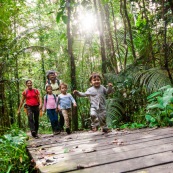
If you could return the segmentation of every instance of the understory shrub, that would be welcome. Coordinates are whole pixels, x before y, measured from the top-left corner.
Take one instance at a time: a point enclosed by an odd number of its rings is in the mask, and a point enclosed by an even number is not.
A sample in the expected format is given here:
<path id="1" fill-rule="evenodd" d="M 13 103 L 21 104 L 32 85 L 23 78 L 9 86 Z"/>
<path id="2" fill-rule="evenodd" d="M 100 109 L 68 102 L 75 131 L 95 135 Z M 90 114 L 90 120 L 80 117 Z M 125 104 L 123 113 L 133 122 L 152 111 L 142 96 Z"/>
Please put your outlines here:
<path id="1" fill-rule="evenodd" d="M 14 127 L 10 129 L 9 132 L 0 137 L 0 172 L 3 173 L 20 173 L 20 172 L 24 173 L 28 173 L 29 168 L 30 164 L 30 160 L 28 154 L 27 155 L 26 145 L 27 135 L 23 131 L 18 129 L 17 127 L 13 126 Z"/>

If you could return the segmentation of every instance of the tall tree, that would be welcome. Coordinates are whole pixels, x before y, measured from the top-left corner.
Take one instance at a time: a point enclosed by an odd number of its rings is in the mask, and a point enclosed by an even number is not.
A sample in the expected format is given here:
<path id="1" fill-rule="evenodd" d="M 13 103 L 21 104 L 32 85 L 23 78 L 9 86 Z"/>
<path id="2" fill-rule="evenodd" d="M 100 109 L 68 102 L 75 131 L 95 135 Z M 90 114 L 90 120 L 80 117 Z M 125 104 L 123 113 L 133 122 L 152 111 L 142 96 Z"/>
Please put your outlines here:
<path id="1" fill-rule="evenodd" d="M 105 48 L 104 33 L 104 29 L 103 25 L 104 21 L 103 16 L 103 11 L 101 5 L 100 0 L 98 0 L 98 4 L 97 5 L 97 0 L 94 0 L 95 14 L 96 12 L 97 18 L 97 23 L 99 34 L 100 42 L 100 46 L 102 61 L 102 74 L 105 74 L 106 72 L 107 61 L 106 57 Z"/>
<path id="2" fill-rule="evenodd" d="M 66 7 L 67 5 L 67 13 L 68 17 L 67 26 L 67 30 L 68 46 L 68 51 L 70 62 L 70 66 L 71 70 L 70 68 L 71 84 L 71 91 L 75 90 L 77 88 L 76 77 L 76 73 L 75 58 L 74 56 L 72 47 L 73 43 L 73 38 L 71 34 L 71 10 L 72 10 L 71 8 L 72 4 L 71 0 L 67 0 Z M 73 117 L 72 121 L 73 119 L 74 130 L 77 130 L 78 128 L 78 118 L 77 109 L 75 106 L 73 109 Z M 76 99 L 75 95 L 74 98 Z"/>

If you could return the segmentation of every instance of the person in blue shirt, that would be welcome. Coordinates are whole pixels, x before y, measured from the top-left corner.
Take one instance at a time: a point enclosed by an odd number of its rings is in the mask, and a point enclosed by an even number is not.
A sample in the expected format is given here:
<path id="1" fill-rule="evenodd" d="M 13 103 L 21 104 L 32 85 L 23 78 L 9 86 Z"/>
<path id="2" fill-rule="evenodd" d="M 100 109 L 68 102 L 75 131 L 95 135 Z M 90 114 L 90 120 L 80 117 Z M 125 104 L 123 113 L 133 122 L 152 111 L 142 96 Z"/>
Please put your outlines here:
<path id="1" fill-rule="evenodd" d="M 73 97 L 70 93 L 67 93 L 67 88 L 68 90 L 67 84 L 63 83 L 61 83 L 59 87 L 61 92 L 62 93 L 58 95 L 58 109 L 61 110 L 65 121 L 65 125 L 67 134 L 70 134 L 71 132 L 71 120 L 72 114 L 71 106 L 72 102 L 74 107 L 78 106 L 77 105 L 76 102 Z"/>

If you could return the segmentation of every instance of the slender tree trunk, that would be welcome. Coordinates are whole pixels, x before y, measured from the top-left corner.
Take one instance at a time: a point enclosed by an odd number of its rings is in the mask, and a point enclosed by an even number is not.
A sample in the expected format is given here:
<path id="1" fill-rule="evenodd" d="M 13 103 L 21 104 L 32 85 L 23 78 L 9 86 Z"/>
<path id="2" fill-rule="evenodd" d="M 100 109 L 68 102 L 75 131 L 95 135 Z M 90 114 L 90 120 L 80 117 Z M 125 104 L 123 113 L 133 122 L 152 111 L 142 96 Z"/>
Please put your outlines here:
<path id="1" fill-rule="evenodd" d="M 166 69 L 170 80 L 173 85 L 173 79 L 171 75 L 171 73 L 169 68 L 168 57 L 168 51 L 167 36 L 167 18 L 165 12 L 165 0 L 162 0 L 162 16 L 164 23 L 164 63 L 165 69 Z"/>
<path id="2" fill-rule="evenodd" d="M 17 79 L 16 88 L 17 86 L 17 104 L 19 108 L 20 100 L 20 87 L 19 82 L 18 78 L 19 80 L 18 69 L 18 59 L 16 56 L 15 60 L 16 58 L 16 74 L 15 78 Z M 18 118 L 18 124 L 20 128 L 21 126 L 21 116 L 19 113 Z"/>
<path id="3" fill-rule="evenodd" d="M 126 0 L 123 0 L 124 2 L 123 6 L 124 4 L 124 10 L 125 16 L 127 20 L 129 32 L 131 45 L 132 54 L 133 54 L 134 61 L 136 64 L 136 57 L 135 50 L 133 42 L 133 38 L 131 26 L 130 20 L 128 15 L 126 3 L 127 3 Z"/>
<path id="4" fill-rule="evenodd" d="M 125 17 L 123 11 L 123 4 L 122 0 L 120 0 L 120 13 L 122 17 L 124 26 L 124 43 L 125 51 L 124 62 L 123 69 L 126 70 L 127 60 L 128 51 L 127 40 L 127 29 Z"/>
<path id="5" fill-rule="evenodd" d="M 117 35 L 117 29 L 116 22 L 114 14 L 114 10 L 112 2 L 110 2 L 111 6 L 112 15 L 114 24 L 114 33 L 116 42 L 116 46 L 118 55 L 118 58 L 120 63 L 120 67 L 122 70 L 122 62 L 120 53 L 118 40 Z"/>
<path id="6" fill-rule="evenodd" d="M 41 64 L 42 74 L 43 78 L 42 79 L 44 84 L 46 84 L 46 74 L 45 76 L 46 72 L 45 69 L 44 56 L 45 58 L 44 52 L 41 52 Z M 42 29 L 39 33 L 39 37 L 40 45 L 43 46 L 44 46 L 44 39 L 42 37 Z M 39 13 L 38 15 L 39 21 L 38 25 L 41 27 L 42 26 L 41 19 L 41 17 Z M 44 3 L 40 1 L 38 3 L 38 8 L 41 8 L 40 4 Z"/>
<path id="7" fill-rule="evenodd" d="M 149 48 L 151 55 L 151 60 L 153 63 L 154 68 L 156 66 L 155 61 L 155 59 L 153 49 L 152 36 L 151 35 L 149 23 L 148 16 L 146 13 L 146 9 L 145 2 L 146 1 L 142 0 L 143 4 L 144 11 L 143 9 L 144 13 L 144 15 L 147 23 L 148 33 L 149 47 Z M 150 58 L 150 55 L 147 57 Z M 149 61 L 150 63 L 150 60 Z"/>
<path id="8" fill-rule="evenodd" d="M 16 67 L 15 78 L 17 79 L 16 82 L 16 86 L 17 90 L 16 94 L 17 92 L 17 105 L 19 108 L 20 100 L 20 87 L 19 82 L 18 78 L 19 80 L 18 67 L 18 57 L 17 56 L 15 57 Z M 13 22 L 14 28 L 14 38 L 16 38 L 17 29 L 16 22 L 16 18 L 14 15 L 14 24 Z M 19 113 L 18 118 L 18 124 L 20 128 L 21 126 L 21 116 Z M 17 3 L 17 0 L 14 1 Z"/>
<path id="9" fill-rule="evenodd" d="M 111 28 L 109 18 L 109 8 L 107 7 L 110 7 L 106 4 L 104 7 L 106 16 L 106 20 L 107 28 L 109 36 L 108 38 L 109 44 L 111 48 L 110 53 L 110 57 L 113 67 L 115 73 L 118 74 L 118 70 L 117 59 L 116 57 L 114 44 L 112 35 L 111 30 Z M 118 56 L 119 54 L 119 48 L 117 50 L 118 52 Z"/>
<path id="10" fill-rule="evenodd" d="M 103 29 L 103 18 L 102 14 L 100 1 L 98 0 L 98 5 L 100 5 L 100 14 L 99 14 L 96 0 L 94 0 L 94 4 L 95 10 L 97 16 L 98 22 L 97 26 L 98 28 L 100 40 L 101 49 L 102 65 L 102 74 L 105 74 L 106 72 L 106 68 L 107 64 L 106 59 L 105 47 Z"/>
<path id="11" fill-rule="evenodd" d="M 68 45 L 68 52 L 70 60 L 70 66 L 71 70 L 70 68 L 71 82 L 71 91 L 75 90 L 77 88 L 76 77 L 76 72 L 75 59 L 73 54 L 72 43 L 73 45 L 72 38 L 73 40 L 71 33 L 71 28 L 70 24 L 71 18 L 71 0 L 67 0 L 67 4 L 66 2 L 67 8 L 68 20 L 67 25 L 67 29 Z M 73 122 L 73 129 L 76 130 L 78 129 L 78 118 L 77 109 L 75 106 L 73 109 L 72 124 Z M 76 99 L 76 96 L 73 97 Z"/>

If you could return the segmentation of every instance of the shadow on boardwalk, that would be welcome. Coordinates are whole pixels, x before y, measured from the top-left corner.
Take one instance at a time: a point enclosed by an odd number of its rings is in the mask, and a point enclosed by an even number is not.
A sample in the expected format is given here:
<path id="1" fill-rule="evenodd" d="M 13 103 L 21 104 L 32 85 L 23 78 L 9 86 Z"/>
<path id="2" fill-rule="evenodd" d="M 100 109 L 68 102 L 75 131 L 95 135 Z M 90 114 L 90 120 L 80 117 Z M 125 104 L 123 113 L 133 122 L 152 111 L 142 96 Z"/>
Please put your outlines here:
<path id="1" fill-rule="evenodd" d="M 70 135 L 62 134 L 56 136 L 48 135 L 43 135 L 38 139 L 33 139 L 31 138 L 28 142 L 28 149 L 38 168 L 41 173 L 54 173 L 63 172 L 86 173 L 119 173 L 123 172 L 125 173 L 129 172 L 144 173 L 173 173 L 173 128 L 160 128 L 158 129 L 144 129 L 129 131 L 113 131 L 107 134 L 100 132 L 91 133 L 87 132 L 81 132 L 74 133 Z"/>

